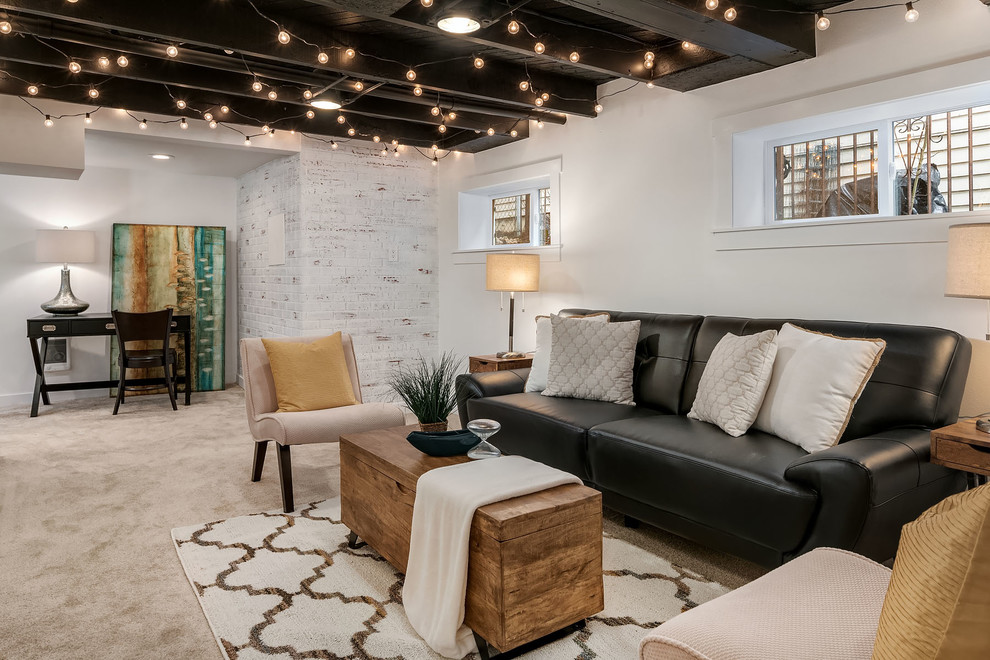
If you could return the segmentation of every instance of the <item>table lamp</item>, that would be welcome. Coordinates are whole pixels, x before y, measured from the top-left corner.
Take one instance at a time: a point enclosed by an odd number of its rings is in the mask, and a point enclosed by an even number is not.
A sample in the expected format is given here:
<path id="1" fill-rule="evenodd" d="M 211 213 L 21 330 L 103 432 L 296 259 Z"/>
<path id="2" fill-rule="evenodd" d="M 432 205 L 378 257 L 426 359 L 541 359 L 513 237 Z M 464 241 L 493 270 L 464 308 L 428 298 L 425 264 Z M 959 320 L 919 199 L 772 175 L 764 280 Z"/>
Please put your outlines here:
<path id="1" fill-rule="evenodd" d="M 497 253 L 486 255 L 486 290 L 509 293 L 510 302 L 509 315 L 509 336 L 508 351 L 496 354 L 500 358 L 520 358 L 526 355 L 513 350 L 514 305 L 515 293 L 535 292 L 539 290 L 540 256 L 531 254 Z"/>
<path id="2" fill-rule="evenodd" d="M 40 263 L 63 263 L 60 290 L 54 298 L 42 304 L 41 308 L 49 314 L 62 315 L 75 315 L 84 311 L 89 307 L 89 303 L 76 298 L 71 290 L 68 263 L 90 263 L 95 261 L 96 247 L 95 232 L 89 231 L 70 230 L 66 227 L 61 230 L 41 230 L 37 231 L 36 250 L 36 261 Z"/>
<path id="3" fill-rule="evenodd" d="M 947 275 L 944 295 L 950 297 L 987 299 L 987 330 L 986 339 L 990 342 L 990 223 L 955 224 L 949 227 L 948 236 Z M 980 418 L 975 426 L 979 430 L 990 434 L 990 419 Z"/>

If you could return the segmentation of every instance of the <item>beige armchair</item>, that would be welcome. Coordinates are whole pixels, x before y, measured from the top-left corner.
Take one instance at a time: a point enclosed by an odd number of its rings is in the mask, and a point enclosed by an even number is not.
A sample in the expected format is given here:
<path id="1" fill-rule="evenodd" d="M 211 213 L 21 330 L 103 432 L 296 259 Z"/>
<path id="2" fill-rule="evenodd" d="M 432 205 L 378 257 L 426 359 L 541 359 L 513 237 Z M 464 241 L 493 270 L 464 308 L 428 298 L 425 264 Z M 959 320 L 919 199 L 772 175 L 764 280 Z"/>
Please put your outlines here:
<path id="1" fill-rule="evenodd" d="M 251 480 L 260 481 L 268 443 L 275 440 L 278 450 L 277 456 L 284 512 L 291 512 L 294 508 L 291 471 L 290 445 L 337 442 L 342 434 L 399 426 L 405 424 L 403 410 L 391 403 L 363 403 L 351 336 L 342 333 L 343 348 L 354 394 L 359 403 L 351 406 L 303 412 L 275 412 L 278 408 L 273 377 L 267 353 L 261 338 L 240 339 L 240 354 L 243 373 L 248 424 L 256 443 Z M 323 337 L 282 338 L 278 341 L 310 343 Z"/>

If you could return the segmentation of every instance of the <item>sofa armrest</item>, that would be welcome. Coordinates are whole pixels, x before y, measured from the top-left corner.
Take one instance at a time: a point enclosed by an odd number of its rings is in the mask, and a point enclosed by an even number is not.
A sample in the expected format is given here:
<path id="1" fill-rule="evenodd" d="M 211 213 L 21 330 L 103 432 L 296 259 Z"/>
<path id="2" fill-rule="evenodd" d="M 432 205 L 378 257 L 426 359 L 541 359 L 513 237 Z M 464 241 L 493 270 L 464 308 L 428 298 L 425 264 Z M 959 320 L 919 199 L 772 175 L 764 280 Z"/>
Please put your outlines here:
<path id="1" fill-rule="evenodd" d="M 523 393 L 530 368 L 489 372 L 482 372 L 458 375 L 456 381 L 456 393 L 459 416 L 462 427 L 466 427 L 469 420 L 466 402 L 471 399 L 518 393 Z"/>
<path id="2" fill-rule="evenodd" d="M 785 470 L 785 477 L 817 492 L 819 499 L 817 516 L 804 543 L 794 554 L 799 554 L 820 546 L 837 547 L 859 552 L 881 562 L 893 556 L 900 527 L 958 488 L 961 483 L 957 473 L 930 463 L 930 430 L 901 428 L 850 440 L 796 460 Z"/>

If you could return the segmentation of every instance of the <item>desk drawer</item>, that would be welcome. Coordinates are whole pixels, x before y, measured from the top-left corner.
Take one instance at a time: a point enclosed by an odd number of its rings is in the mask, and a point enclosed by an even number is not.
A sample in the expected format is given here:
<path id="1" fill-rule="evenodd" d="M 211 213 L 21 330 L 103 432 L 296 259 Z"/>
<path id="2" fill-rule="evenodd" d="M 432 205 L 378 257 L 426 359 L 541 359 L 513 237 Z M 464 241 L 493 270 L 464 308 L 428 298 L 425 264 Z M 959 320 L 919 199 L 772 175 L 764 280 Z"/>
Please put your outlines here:
<path id="1" fill-rule="evenodd" d="M 936 445 L 933 452 L 933 461 L 953 468 L 986 475 L 990 475 L 990 448 L 936 437 Z"/>
<path id="2" fill-rule="evenodd" d="M 70 335 L 70 319 L 28 319 L 28 337 L 36 337 L 55 336 L 62 337 Z"/>
<path id="3" fill-rule="evenodd" d="M 115 332 L 113 321 L 108 318 L 101 319 L 87 318 L 79 318 L 70 320 L 73 335 L 84 335 L 88 336 L 105 334 L 106 335 L 113 335 Z"/>

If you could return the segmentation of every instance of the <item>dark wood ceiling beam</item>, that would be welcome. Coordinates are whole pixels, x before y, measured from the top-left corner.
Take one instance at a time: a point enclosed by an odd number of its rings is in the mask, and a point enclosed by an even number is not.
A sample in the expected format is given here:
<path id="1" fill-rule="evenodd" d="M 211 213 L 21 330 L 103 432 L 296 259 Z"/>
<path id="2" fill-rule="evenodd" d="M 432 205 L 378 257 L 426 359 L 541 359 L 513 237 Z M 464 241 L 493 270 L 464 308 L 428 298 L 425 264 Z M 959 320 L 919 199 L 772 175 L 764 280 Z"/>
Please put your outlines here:
<path id="1" fill-rule="evenodd" d="M 435 129 L 430 126 L 402 121 L 349 115 L 347 125 L 336 122 L 337 113 L 319 113 L 312 119 L 305 118 L 298 107 L 287 104 L 253 99 L 241 99 L 228 115 L 221 115 L 219 107 L 227 101 L 209 92 L 190 90 L 187 99 L 188 107 L 183 116 L 196 121 L 205 111 L 211 111 L 219 122 L 247 128 L 243 131 L 253 136 L 261 132 L 260 127 L 266 124 L 278 130 L 293 130 L 346 140 L 348 127 L 357 129 L 357 136 L 366 139 L 378 134 L 385 142 L 397 139 L 403 144 L 427 147 L 435 143 L 445 145 L 445 140 L 438 141 Z M 74 75 L 65 70 L 4 61 L 0 70 L 0 93 L 21 96 L 37 104 L 38 100 L 49 99 L 96 107 L 126 108 L 139 116 L 144 113 L 179 117 L 173 101 L 160 84 L 114 78 L 108 80 L 85 72 Z M 17 79 L 29 80 L 40 86 L 39 96 L 29 97 L 24 94 L 24 83 Z M 473 130 L 453 129 L 444 138 L 449 141 L 476 134 Z M 93 100 L 87 94 L 89 86 L 100 84 L 100 98 Z M 17 77 L 5 76 L 4 71 Z"/>
<path id="2" fill-rule="evenodd" d="M 1 0 L 0 8 L 27 14 L 123 31 L 179 44 L 189 43 L 234 51 L 273 61 L 332 71 L 358 78 L 411 85 L 405 76 L 409 66 L 418 67 L 416 82 L 424 88 L 471 98 L 533 108 L 533 95 L 519 90 L 517 82 L 526 76 L 523 67 L 496 61 L 489 62 L 483 70 L 475 70 L 468 56 L 460 67 L 451 62 L 449 52 L 419 46 L 415 49 L 416 61 L 405 62 L 412 52 L 402 44 L 371 36 L 324 29 L 272 14 L 271 18 L 298 37 L 287 44 L 279 44 L 275 38 L 276 27 L 251 11 L 219 3 L 184 0 L 144 3 L 137 12 L 131 0 L 103 0 L 98 3 L 66 3 L 62 0 Z M 553 94 L 546 108 L 593 117 L 594 84 L 565 76 L 533 72 L 533 83 Z M 304 41 L 321 45 L 330 58 L 326 66 L 316 63 L 316 47 L 307 45 Z M 344 47 L 354 48 L 361 54 L 353 58 L 346 58 Z M 428 66 L 420 63 L 442 61 Z"/>
<path id="3" fill-rule="evenodd" d="M 760 10 L 754 7 L 740 6 L 737 19 L 730 23 L 722 18 L 723 6 L 713 12 L 707 12 L 699 0 L 557 0 L 562 3 L 586 11 L 663 34 L 729 55 L 737 55 L 772 66 L 778 66 L 816 56 L 813 13 L 801 14 Z M 769 0 L 764 4 L 767 9 L 784 9 L 795 10 L 793 6 L 779 0 Z"/>
<path id="4" fill-rule="evenodd" d="M 229 106 L 238 106 L 242 97 L 267 103 L 275 103 L 266 98 L 267 91 L 258 93 L 251 90 L 252 76 L 242 73 L 218 76 L 209 69 L 177 62 L 163 62 L 149 58 L 133 58 L 126 68 L 114 67 L 113 77 L 150 83 L 157 83 L 170 90 L 174 99 L 188 102 L 188 90 L 199 90 L 222 94 Z M 441 121 L 432 116 L 428 108 L 421 105 L 408 103 L 406 99 L 392 100 L 365 95 L 348 102 L 348 95 L 344 94 L 345 114 L 356 114 L 387 119 L 399 119 L 436 127 Z M 36 65 L 65 71 L 66 61 L 57 51 L 30 37 L 17 36 L 0 40 L 0 60 Z M 446 119 L 446 127 L 488 131 L 491 126 L 500 132 L 508 132 L 521 120 L 470 112 L 458 112 L 455 119 Z M 108 51 L 52 40 L 52 45 L 84 63 L 92 63 Z M 278 102 L 298 106 L 297 114 L 305 113 L 311 105 L 301 97 L 301 89 L 280 87 Z M 94 86 L 99 91 L 112 76 L 90 67 L 87 73 L 104 79 Z M 184 116 L 177 108 L 173 108 L 172 114 Z"/>
<path id="5" fill-rule="evenodd" d="M 466 153 L 476 153 L 507 144 L 529 137 L 529 125 L 523 122 L 519 125 L 517 138 L 503 133 L 490 136 L 485 133 L 479 134 L 463 133 L 446 143 L 446 148 Z"/>

